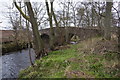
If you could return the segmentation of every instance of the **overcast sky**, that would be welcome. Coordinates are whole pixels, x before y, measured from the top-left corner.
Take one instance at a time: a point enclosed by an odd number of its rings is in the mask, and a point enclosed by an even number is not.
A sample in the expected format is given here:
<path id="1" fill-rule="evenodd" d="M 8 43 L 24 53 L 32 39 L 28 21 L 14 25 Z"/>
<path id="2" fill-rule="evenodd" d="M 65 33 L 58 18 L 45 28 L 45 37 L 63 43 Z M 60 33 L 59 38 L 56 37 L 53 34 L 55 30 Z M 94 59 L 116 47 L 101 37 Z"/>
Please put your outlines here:
<path id="1" fill-rule="evenodd" d="M 8 27 L 12 26 L 8 23 L 9 20 L 5 17 L 9 14 L 6 13 L 9 12 L 8 8 L 5 6 L 12 6 L 12 1 L 14 0 L 0 0 L 0 30 L 3 29 L 11 29 Z M 54 5 L 54 6 L 56 9 L 59 8 L 58 3 L 59 0 L 55 0 Z M 44 5 L 44 1 L 46 0 L 29 0 L 32 2 L 43 2 Z M 83 2 L 84 1 L 89 1 L 87 0 L 69 0 L 72 1 L 79 1 Z M 119 1 L 120 3 L 120 0 L 114 0 L 114 2 L 118 3 Z M 97 1 L 104 1 L 106 0 L 94 0 Z M 108 0 L 106 1 L 111 1 L 112 0 Z M 59 1 L 63 1 L 65 0 L 61 0 Z M 1 24 L 1 22 L 2 22 L 2 23 Z"/>

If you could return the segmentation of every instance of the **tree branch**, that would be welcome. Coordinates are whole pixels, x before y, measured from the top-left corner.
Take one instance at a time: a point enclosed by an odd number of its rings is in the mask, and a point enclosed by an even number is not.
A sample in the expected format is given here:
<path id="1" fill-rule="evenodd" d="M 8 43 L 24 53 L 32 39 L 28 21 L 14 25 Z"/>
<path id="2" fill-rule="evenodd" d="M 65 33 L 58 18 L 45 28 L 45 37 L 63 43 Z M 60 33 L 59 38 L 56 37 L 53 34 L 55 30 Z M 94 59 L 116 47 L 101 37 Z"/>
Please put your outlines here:
<path id="1" fill-rule="evenodd" d="M 17 8 L 23 17 L 30 22 L 30 20 L 29 16 L 26 16 L 18 5 L 17 6 L 16 0 L 13 0 L 16 8 Z"/>
<path id="2" fill-rule="evenodd" d="M 111 6 L 115 9 L 113 10 L 116 10 L 118 17 L 119 22 L 120 22 L 120 18 L 119 11 L 113 6 Z"/>
<path id="3" fill-rule="evenodd" d="M 97 13 L 95 9 L 93 9 L 96 14 L 102 17 L 106 17 L 105 16 L 99 13 Z M 101 8 L 99 7 L 98 7 L 99 9 Z"/>

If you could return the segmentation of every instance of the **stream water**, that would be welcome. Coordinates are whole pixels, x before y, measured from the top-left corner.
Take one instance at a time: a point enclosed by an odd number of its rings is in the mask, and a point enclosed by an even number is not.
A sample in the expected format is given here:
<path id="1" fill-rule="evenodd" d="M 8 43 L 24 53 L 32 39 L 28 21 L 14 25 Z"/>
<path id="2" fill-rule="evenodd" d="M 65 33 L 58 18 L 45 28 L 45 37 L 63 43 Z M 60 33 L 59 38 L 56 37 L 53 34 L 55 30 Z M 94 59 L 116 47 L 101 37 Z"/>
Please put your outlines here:
<path id="1" fill-rule="evenodd" d="M 26 68 L 31 65 L 30 62 L 29 54 L 29 50 L 27 49 L 28 50 L 23 50 L 20 52 L 13 52 L 8 55 L 0 56 L 0 63 L 1 61 L 0 68 L 0 73 L 1 71 L 0 76 L 1 74 L 0 79 L 3 78 L 17 78 L 20 71 L 21 70 Z M 33 63 L 35 59 L 35 55 L 33 49 L 31 49 L 32 62 L 33 60 Z"/>
<path id="2" fill-rule="evenodd" d="M 24 69 L 31 65 L 29 55 L 29 50 L 27 49 L 25 50 L 23 50 L 20 52 L 21 51 L 9 53 L 9 55 L 0 56 L 0 79 L 5 78 L 18 78 L 18 73 L 19 75 L 20 70 Z M 35 54 L 33 49 L 31 49 L 32 62 L 33 61 L 34 63 L 35 58 Z M 77 44 L 77 42 L 71 42 L 71 44 Z"/>

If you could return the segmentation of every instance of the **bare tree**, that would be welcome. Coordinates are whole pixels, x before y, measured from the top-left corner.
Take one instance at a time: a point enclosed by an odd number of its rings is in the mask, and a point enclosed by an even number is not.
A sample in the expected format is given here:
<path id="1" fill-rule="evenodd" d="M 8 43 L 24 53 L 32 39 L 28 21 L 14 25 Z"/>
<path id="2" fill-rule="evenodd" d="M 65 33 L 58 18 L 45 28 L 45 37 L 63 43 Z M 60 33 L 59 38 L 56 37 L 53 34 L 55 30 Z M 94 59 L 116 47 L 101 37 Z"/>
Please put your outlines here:
<path id="1" fill-rule="evenodd" d="M 120 53 L 120 15 L 119 17 L 119 22 L 118 27 L 119 25 L 118 30 L 118 50 Z M 118 9 L 120 12 L 120 1 L 118 4 Z"/>
<path id="2" fill-rule="evenodd" d="M 77 26 L 80 27 L 82 23 L 81 23 L 83 20 L 84 15 L 85 11 L 84 13 L 85 9 L 84 8 L 79 6 L 77 9 L 77 19 L 78 23 Z"/>
<path id="3" fill-rule="evenodd" d="M 19 16 L 17 11 L 16 10 L 13 14 L 11 11 L 11 8 L 9 8 L 10 12 L 9 13 L 10 23 L 11 23 L 13 27 L 14 34 L 13 38 L 14 36 L 14 40 L 16 45 L 16 49 L 18 50 L 18 38 L 19 30 L 18 32 L 19 28 L 19 21 L 18 16 Z"/>
<path id="4" fill-rule="evenodd" d="M 69 20 L 69 14 L 70 6 L 70 2 L 68 1 L 66 14 L 66 24 L 65 31 L 66 31 L 65 35 L 66 39 L 66 43 L 69 43 L 69 32 L 68 27 L 70 27 Z"/>
<path id="5" fill-rule="evenodd" d="M 104 30 L 105 34 L 104 32 L 104 37 L 106 40 L 110 40 L 111 38 L 111 32 L 110 34 L 111 27 L 111 23 L 110 25 L 111 21 L 111 11 L 113 3 L 111 2 L 106 2 L 106 8 L 105 19 L 104 23 L 105 21 L 104 25 L 105 23 L 104 27 L 105 25 Z"/>
<path id="6" fill-rule="evenodd" d="M 28 15 L 27 17 L 17 4 L 15 0 L 14 1 L 14 3 L 16 7 L 24 18 L 30 22 L 32 26 L 32 29 L 34 37 L 34 47 L 35 45 L 34 49 L 36 54 L 36 58 L 42 57 L 44 54 L 44 45 L 39 33 L 38 29 L 38 25 L 36 20 L 35 17 L 32 6 L 29 0 L 27 1 L 29 2 L 25 2 L 25 3 L 27 7 L 29 17 Z"/>
<path id="7" fill-rule="evenodd" d="M 31 41 L 32 43 L 31 39 L 29 27 L 30 27 L 29 23 L 26 19 L 26 22 L 27 32 L 28 44 L 29 56 L 31 65 L 34 66 L 33 61 L 32 63 L 31 51 Z M 27 15 L 27 11 L 25 6 L 25 15 Z"/>
<path id="8" fill-rule="evenodd" d="M 60 17 L 61 22 L 62 20 L 63 26 L 65 29 L 65 42 L 68 43 L 69 43 L 69 29 L 68 29 L 70 26 L 70 1 L 68 0 L 66 1 L 64 0 L 64 2 L 60 2 L 59 6 L 62 6 L 64 8 L 61 10 Z"/>
<path id="9" fill-rule="evenodd" d="M 83 22 L 84 21 L 83 23 L 85 23 L 84 26 L 90 26 L 90 12 L 91 12 L 89 7 L 90 5 L 90 3 L 81 2 L 83 3 L 81 3 L 84 7 L 85 10 L 84 13 L 85 11 L 84 18 Z M 87 23 L 87 24 L 86 25 L 86 23 Z"/>
<path id="10" fill-rule="evenodd" d="M 71 12 L 70 13 L 72 13 L 72 18 L 73 18 L 73 21 L 72 21 L 74 25 L 74 27 L 77 27 L 77 16 L 76 16 L 77 14 L 78 7 L 77 7 L 80 2 L 72 2 L 70 3 L 70 7 L 72 7 L 70 8 L 71 9 Z M 81 13 L 81 12 L 80 12 Z M 82 15 L 82 14 L 81 14 Z"/>
<path id="11" fill-rule="evenodd" d="M 53 49 L 54 47 L 54 36 L 53 23 L 52 19 L 53 11 L 52 13 L 53 9 L 53 0 L 50 0 L 51 10 L 51 11 L 50 13 L 48 1 L 46 0 L 45 0 L 47 12 L 49 18 L 50 30 L 50 48 Z"/>
<path id="12" fill-rule="evenodd" d="M 44 3 L 33 2 L 35 3 L 33 3 L 34 7 L 33 5 L 33 10 L 35 14 L 37 20 L 38 26 L 42 27 L 40 25 L 46 20 L 44 19 L 45 17 L 46 12 L 44 8 L 46 6 L 42 4 Z"/>

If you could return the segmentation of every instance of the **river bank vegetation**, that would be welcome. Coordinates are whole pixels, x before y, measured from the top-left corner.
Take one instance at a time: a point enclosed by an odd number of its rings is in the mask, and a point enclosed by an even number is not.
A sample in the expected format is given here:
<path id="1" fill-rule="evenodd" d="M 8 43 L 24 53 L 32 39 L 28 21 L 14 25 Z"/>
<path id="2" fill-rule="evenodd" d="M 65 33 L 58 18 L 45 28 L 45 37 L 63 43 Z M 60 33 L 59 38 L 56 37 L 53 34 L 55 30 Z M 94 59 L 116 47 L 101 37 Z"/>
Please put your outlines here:
<path id="1" fill-rule="evenodd" d="M 57 0 L 45 0 L 42 2 L 35 2 L 31 0 L 13 0 L 12 4 L 11 5 L 13 6 L 6 7 L 9 9 L 7 13 L 7 17 L 11 25 L 10 29 L 11 28 L 10 32 L 5 30 L 6 31 L 2 30 L 3 34 L 3 38 L 0 40 L 4 42 L 2 43 L 7 43 L 8 41 L 8 44 L 3 44 L 3 52 L 14 51 L 23 49 L 28 48 L 29 57 L 31 66 L 27 68 L 24 70 L 20 71 L 19 78 L 116 78 L 120 77 L 120 21 L 120 3 L 113 0 L 100 2 L 95 0 L 86 2 L 66 0 L 61 1 Z M 35 63 L 33 62 L 32 57 L 33 52 L 31 52 L 31 45 L 35 55 Z"/>
<path id="2" fill-rule="evenodd" d="M 2 55 L 5 55 L 10 53 L 11 52 L 20 51 L 24 49 L 27 49 L 28 47 L 28 43 L 24 42 L 22 43 L 18 42 L 17 46 L 16 43 L 12 42 L 11 42 L 9 43 L 2 44 Z M 31 46 L 32 48 L 32 45 Z"/>
<path id="3" fill-rule="evenodd" d="M 102 40 L 102 38 L 98 37 L 100 38 L 94 38 L 86 40 L 74 45 L 67 45 L 66 44 L 67 48 L 55 51 L 48 53 L 48 56 L 46 56 L 40 59 L 35 61 L 34 67 L 31 66 L 26 69 L 21 71 L 19 75 L 19 78 L 116 78 L 120 77 L 120 66 L 118 58 L 118 53 L 114 51 L 109 53 L 109 50 L 114 49 L 117 45 L 112 40 L 110 41 Z M 107 49 L 108 51 L 106 51 Z M 113 46 L 110 46 L 111 45 Z"/>

